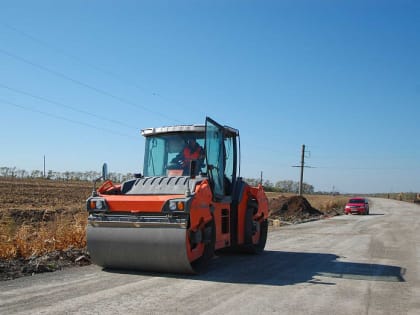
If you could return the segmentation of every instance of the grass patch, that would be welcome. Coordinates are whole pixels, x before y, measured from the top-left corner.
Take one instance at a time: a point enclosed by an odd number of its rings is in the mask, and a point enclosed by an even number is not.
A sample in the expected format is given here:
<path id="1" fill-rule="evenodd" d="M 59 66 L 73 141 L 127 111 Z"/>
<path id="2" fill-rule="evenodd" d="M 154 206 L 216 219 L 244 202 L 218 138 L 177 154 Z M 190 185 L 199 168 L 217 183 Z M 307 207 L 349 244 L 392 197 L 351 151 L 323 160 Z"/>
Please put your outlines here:
<path id="1" fill-rule="evenodd" d="M 29 223 L 24 223 L 17 226 L 15 222 L 11 219 L 3 221 L 0 227 L 0 259 L 7 259 L 28 258 L 41 255 L 58 250 L 66 250 L 70 248 L 84 248 L 86 245 L 86 234 L 87 214 L 79 212 L 73 214 L 65 213 L 59 214 L 55 214 L 52 221 L 45 221 Z"/>

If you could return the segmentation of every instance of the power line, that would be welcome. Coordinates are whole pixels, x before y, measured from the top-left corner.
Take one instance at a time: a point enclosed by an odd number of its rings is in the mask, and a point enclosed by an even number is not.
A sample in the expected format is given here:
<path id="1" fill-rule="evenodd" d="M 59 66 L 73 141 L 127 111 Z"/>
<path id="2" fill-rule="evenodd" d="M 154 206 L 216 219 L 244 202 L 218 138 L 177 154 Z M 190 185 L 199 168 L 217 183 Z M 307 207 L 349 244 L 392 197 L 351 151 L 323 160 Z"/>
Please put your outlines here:
<path id="1" fill-rule="evenodd" d="M 61 78 L 86 88 L 94 91 L 98 93 L 114 99 L 122 103 L 138 109 L 139 107 L 144 110 L 148 112 L 165 118 L 174 121 L 180 122 L 179 120 L 175 119 L 171 116 L 169 116 L 160 112 L 151 110 L 145 106 L 137 104 L 131 101 L 118 96 L 96 87 L 73 78 L 67 75 L 44 66 L 26 59 L 16 54 L 7 51 L 3 49 L 0 49 L 0 53 L 1 53 L 11 58 L 30 65 Z"/>
<path id="2" fill-rule="evenodd" d="M 139 86 L 139 85 L 128 80 L 123 78 L 117 74 L 111 71 L 106 70 L 76 56 L 71 54 L 66 51 L 55 46 L 45 41 L 15 27 L 9 24 L 0 21 L 0 25 L 21 35 L 53 51 L 77 62 L 88 66 L 94 70 L 105 74 L 115 79 L 122 81 L 131 85 L 145 92 L 154 96 L 162 96 L 156 92 L 150 92 L 146 91 L 144 87 Z"/>
<path id="3" fill-rule="evenodd" d="M 62 120 L 76 124 L 91 128 L 109 133 L 125 137 L 134 138 L 138 140 L 140 138 L 109 129 L 101 127 L 73 119 L 68 118 L 63 116 L 56 115 L 45 111 L 43 111 L 18 104 L 8 101 L 9 100 L 0 99 L 0 102 L 12 106 L 28 111 L 34 112 L 40 114 L 57 119 Z"/>
<path id="4" fill-rule="evenodd" d="M 79 63 L 87 66 L 96 71 L 104 74 L 112 78 L 120 81 L 126 84 L 128 84 L 142 91 L 143 93 L 151 95 L 154 97 L 158 97 L 165 100 L 171 104 L 174 104 L 171 100 L 157 92 L 153 91 L 148 91 L 143 87 L 131 81 L 124 78 L 112 71 L 106 70 L 91 63 L 76 56 L 71 54 L 64 50 L 56 47 L 56 46 L 49 43 L 28 33 L 6 23 L 0 21 L 0 25 L 21 35 L 53 51 Z M 182 106 L 185 107 L 185 105 Z"/>
<path id="5" fill-rule="evenodd" d="M 32 98 L 40 100 L 57 106 L 69 109 L 73 111 L 87 115 L 106 121 L 126 127 L 131 128 L 137 129 L 137 127 L 132 126 L 120 121 L 114 119 L 110 119 L 106 117 L 73 107 L 73 106 L 68 105 L 40 96 L 8 86 L 4 84 L 0 83 L 0 87 L 14 92 L 20 94 L 32 97 Z"/>

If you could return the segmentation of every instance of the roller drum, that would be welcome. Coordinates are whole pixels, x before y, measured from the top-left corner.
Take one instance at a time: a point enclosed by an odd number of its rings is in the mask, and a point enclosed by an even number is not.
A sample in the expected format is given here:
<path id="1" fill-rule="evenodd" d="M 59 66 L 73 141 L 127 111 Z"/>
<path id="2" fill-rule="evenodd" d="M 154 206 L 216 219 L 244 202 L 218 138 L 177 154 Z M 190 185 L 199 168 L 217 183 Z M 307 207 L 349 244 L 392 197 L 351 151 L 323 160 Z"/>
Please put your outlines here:
<path id="1" fill-rule="evenodd" d="M 93 226 L 89 224 L 87 227 L 87 248 L 91 256 L 92 262 L 105 268 L 126 269 L 182 273 L 195 273 L 188 259 L 187 252 L 187 233 L 185 228 L 177 227 L 143 227 L 139 228 L 135 227 L 111 227 Z"/>

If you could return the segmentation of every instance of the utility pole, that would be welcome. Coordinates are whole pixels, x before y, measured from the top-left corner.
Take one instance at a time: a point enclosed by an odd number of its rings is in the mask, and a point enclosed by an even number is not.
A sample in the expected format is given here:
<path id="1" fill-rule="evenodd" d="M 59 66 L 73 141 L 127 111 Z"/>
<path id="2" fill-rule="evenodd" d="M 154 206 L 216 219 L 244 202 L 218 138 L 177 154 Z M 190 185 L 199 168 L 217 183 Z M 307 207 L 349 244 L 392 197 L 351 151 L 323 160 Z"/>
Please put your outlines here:
<path id="1" fill-rule="evenodd" d="M 43 157 L 43 176 L 45 179 L 46 175 L 46 163 L 45 154 Z"/>
<path id="2" fill-rule="evenodd" d="M 263 171 L 261 171 L 260 176 L 260 183 L 262 186 L 263 182 Z"/>
<path id="3" fill-rule="evenodd" d="M 305 153 L 308 151 L 305 151 L 305 146 L 304 144 L 302 145 L 301 160 L 300 165 L 295 165 L 291 167 L 299 167 L 301 170 L 300 174 L 299 189 L 299 196 L 302 196 L 303 192 L 303 175 L 304 169 L 305 167 L 309 168 L 313 168 L 310 166 L 305 166 Z"/>
<path id="4" fill-rule="evenodd" d="M 303 188 L 303 178 L 304 166 L 305 150 L 305 146 L 303 143 L 302 147 L 301 160 L 301 166 L 300 164 L 301 171 L 300 175 L 299 190 L 299 196 L 302 196 Z"/>

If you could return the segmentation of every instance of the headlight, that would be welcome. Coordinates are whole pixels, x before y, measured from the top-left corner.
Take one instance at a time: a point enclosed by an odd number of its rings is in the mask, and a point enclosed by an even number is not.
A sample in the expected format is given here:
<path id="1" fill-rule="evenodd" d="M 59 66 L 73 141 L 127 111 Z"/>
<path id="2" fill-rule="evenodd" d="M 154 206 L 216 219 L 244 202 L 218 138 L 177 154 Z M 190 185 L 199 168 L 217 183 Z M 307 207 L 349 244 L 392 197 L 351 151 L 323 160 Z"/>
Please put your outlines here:
<path id="1" fill-rule="evenodd" d="M 104 204 L 102 200 L 96 200 L 95 204 L 95 208 L 99 210 L 103 209 L 104 208 Z"/>
<path id="2" fill-rule="evenodd" d="M 169 203 L 169 210 L 174 211 L 175 211 L 177 207 L 176 202 L 176 201 L 171 200 Z"/>
<path id="3" fill-rule="evenodd" d="M 184 211 L 185 207 L 185 203 L 184 201 L 174 200 L 170 200 L 169 203 L 169 210 L 172 211 Z"/>
<path id="4" fill-rule="evenodd" d="M 87 201 L 87 210 L 90 211 L 107 211 L 108 209 L 107 203 L 106 203 L 105 199 L 95 197 L 97 198 L 89 198 Z"/>
<path id="5" fill-rule="evenodd" d="M 169 206 L 168 204 L 169 211 L 183 211 L 185 210 L 185 206 L 186 202 L 185 200 L 169 200 Z"/>
<path id="6" fill-rule="evenodd" d="M 191 197 L 189 198 L 182 198 L 170 199 L 166 201 L 162 208 L 162 212 L 165 213 L 171 213 L 178 214 L 182 212 L 185 213 L 189 213 L 192 199 Z"/>

